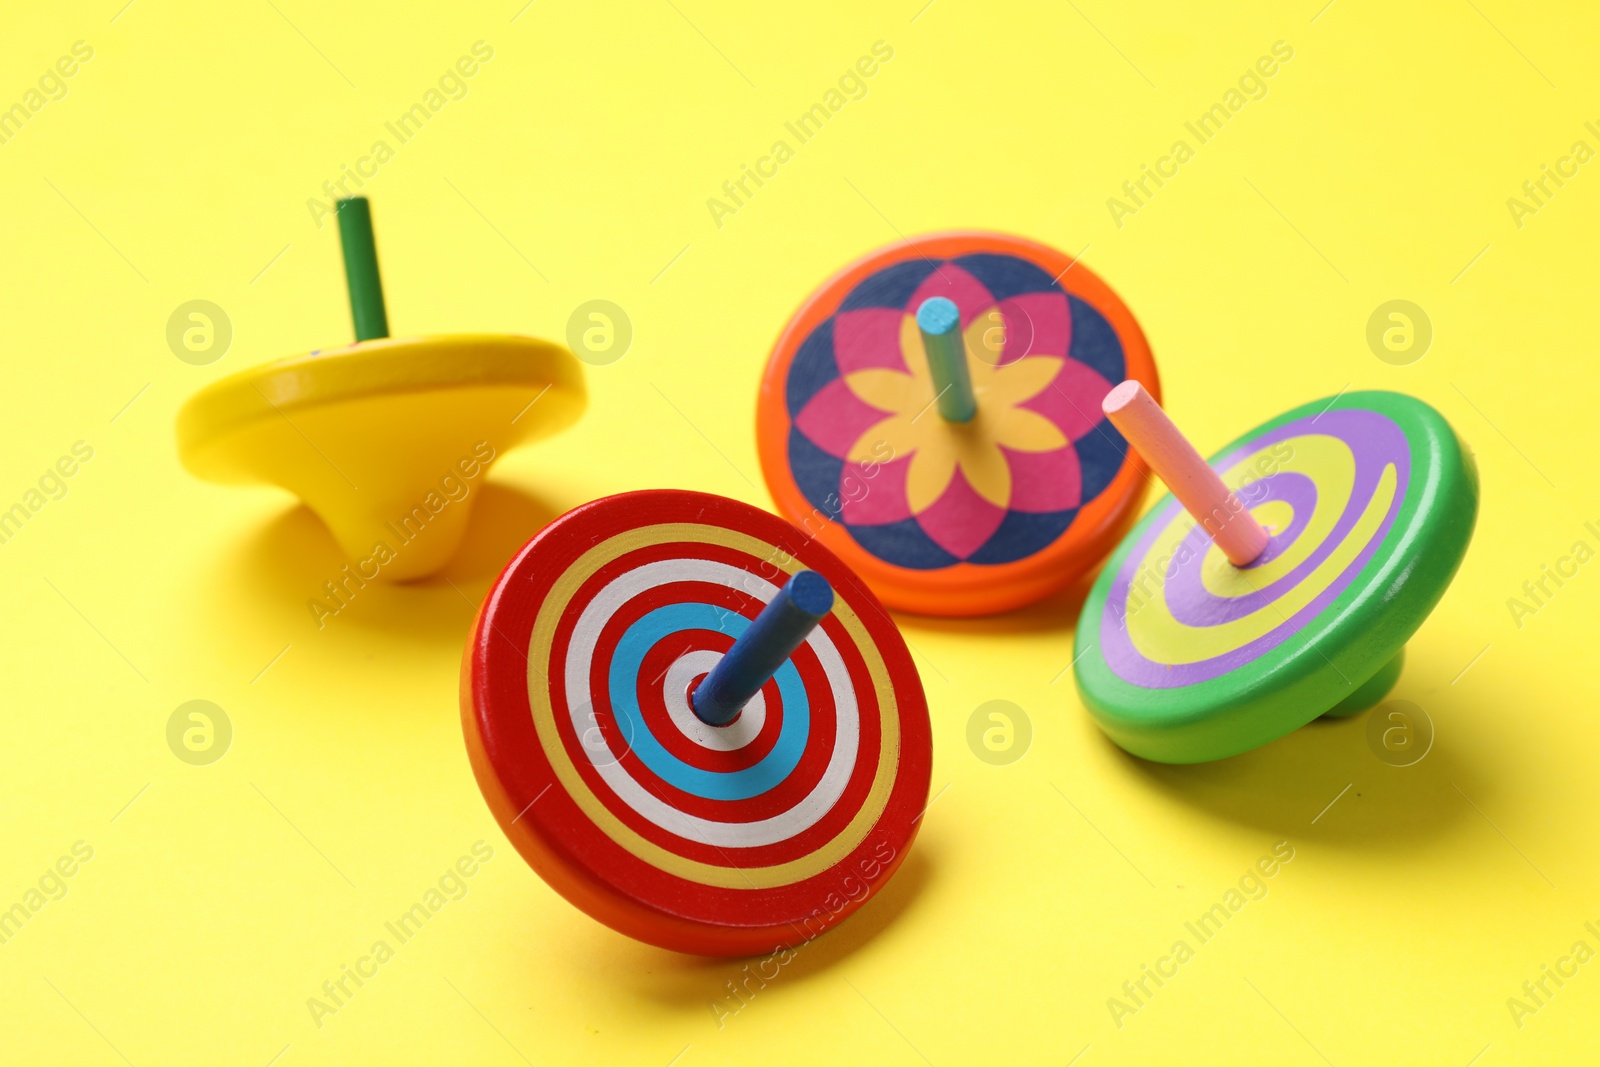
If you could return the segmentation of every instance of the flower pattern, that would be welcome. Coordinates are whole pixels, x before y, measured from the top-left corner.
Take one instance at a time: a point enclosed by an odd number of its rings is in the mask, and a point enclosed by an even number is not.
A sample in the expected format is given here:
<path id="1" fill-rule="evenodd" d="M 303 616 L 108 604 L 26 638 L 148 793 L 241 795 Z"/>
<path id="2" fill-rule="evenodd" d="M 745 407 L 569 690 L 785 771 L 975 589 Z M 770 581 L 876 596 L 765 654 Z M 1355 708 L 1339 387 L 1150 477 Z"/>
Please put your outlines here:
<path id="1" fill-rule="evenodd" d="M 1033 555 L 1063 535 L 1084 505 L 1102 493 L 1124 461 L 1126 443 L 1100 412 L 1101 399 L 1125 375 L 1123 348 L 1111 324 L 1089 303 L 1066 291 L 1039 266 L 1011 254 L 976 253 L 942 261 L 915 259 L 887 266 L 863 279 L 801 345 L 787 375 L 785 398 L 791 420 L 788 463 L 803 494 L 874 556 L 901 567 L 930 570 L 962 563 L 1004 564 Z M 923 299 L 946 296 L 959 308 L 979 414 L 966 424 L 942 420 L 914 315 Z"/>

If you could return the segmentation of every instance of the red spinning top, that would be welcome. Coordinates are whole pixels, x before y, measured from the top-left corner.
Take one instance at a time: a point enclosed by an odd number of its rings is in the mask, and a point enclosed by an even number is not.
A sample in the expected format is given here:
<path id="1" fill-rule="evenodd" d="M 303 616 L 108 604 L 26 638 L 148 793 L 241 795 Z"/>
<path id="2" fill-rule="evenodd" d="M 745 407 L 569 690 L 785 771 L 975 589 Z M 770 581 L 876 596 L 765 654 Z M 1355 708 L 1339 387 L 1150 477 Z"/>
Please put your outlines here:
<path id="1" fill-rule="evenodd" d="M 879 890 L 905 857 L 928 797 L 932 740 L 923 690 L 904 642 L 877 599 L 833 554 L 772 514 L 739 502 L 696 492 L 661 490 L 616 495 L 579 507 L 551 523 L 520 551 L 490 589 L 471 633 L 463 668 L 462 713 L 469 752 L 478 782 L 504 832 L 544 880 L 584 911 L 632 938 L 706 956 L 755 954 L 802 943 L 841 921 Z M 693 692 L 794 573 L 817 571 L 833 589 L 832 607 L 727 726 L 714 726 L 697 716 Z"/>

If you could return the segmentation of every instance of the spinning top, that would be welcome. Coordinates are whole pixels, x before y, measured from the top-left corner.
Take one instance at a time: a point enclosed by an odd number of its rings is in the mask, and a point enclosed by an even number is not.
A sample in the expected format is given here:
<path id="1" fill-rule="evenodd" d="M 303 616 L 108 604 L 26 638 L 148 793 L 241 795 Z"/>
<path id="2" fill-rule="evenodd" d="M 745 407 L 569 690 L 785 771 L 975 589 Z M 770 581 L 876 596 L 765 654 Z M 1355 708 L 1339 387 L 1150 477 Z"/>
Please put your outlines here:
<path id="1" fill-rule="evenodd" d="M 615 495 L 581 506 L 549 524 L 518 553 L 491 587 L 472 630 L 462 672 L 462 712 L 468 750 L 479 785 L 504 832 L 538 873 L 573 904 L 620 932 L 655 945 L 702 955 L 751 955 L 805 942 L 845 918 L 882 887 L 909 849 L 928 796 L 932 740 L 924 692 L 903 641 L 879 602 L 835 556 L 781 519 L 739 502 L 696 492 L 661 490 Z"/>
<path id="2" fill-rule="evenodd" d="M 1441 415 L 1422 401 L 1391 392 L 1354 392 L 1304 405 L 1263 424 L 1204 462 L 1137 382 L 1124 382 L 1105 399 L 1105 410 L 1174 494 L 1159 501 L 1117 548 L 1085 602 L 1076 635 L 1077 684 L 1090 715 L 1119 746 L 1146 759 L 1171 763 L 1205 762 L 1248 751 L 1322 716 L 1354 714 L 1380 701 L 1401 675 L 1404 645 L 1439 601 L 1466 552 L 1477 512 L 1477 474 L 1470 454 Z"/>
<path id="3" fill-rule="evenodd" d="M 586 402 L 577 358 L 560 346 L 522 336 L 481 334 L 390 338 L 367 199 L 340 200 L 338 216 L 357 342 L 268 363 L 214 382 L 189 399 L 177 416 L 179 455 L 189 471 L 212 482 L 276 484 L 296 494 L 324 520 L 346 555 L 372 577 L 401 580 L 428 575 L 443 566 L 461 542 L 483 470 L 507 448 L 556 433 L 577 420 Z"/>
<path id="4" fill-rule="evenodd" d="M 1159 389 L 1148 344 L 1128 308 L 1096 275 L 1058 251 L 1020 238 L 976 231 L 922 237 L 877 251 L 829 280 L 801 306 L 779 338 L 765 373 L 756 417 L 762 468 L 780 513 L 833 550 L 892 608 L 932 615 L 980 615 L 1016 608 L 1065 587 L 1100 561 L 1134 519 L 1143 483 L 1143 466 L 1099 408 L 1114 383 L 1129 377 Z"/>

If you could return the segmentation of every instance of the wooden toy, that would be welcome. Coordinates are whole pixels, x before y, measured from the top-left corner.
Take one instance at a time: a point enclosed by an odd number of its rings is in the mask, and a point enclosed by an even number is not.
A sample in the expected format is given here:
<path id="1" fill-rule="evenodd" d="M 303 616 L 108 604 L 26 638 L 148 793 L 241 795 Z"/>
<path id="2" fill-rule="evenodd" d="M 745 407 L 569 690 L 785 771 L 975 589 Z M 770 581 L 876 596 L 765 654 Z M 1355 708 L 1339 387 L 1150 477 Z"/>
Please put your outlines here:
<path id="1" fill-rule="evenodd" d="M 1017 608 L 1065 587 L 1101 560 L 1135 518 L 1144 469 L 1098 406 L 1114 383 L 1130 377 L 1159 392 L 1149 345 L 1129 310 L 1104 282 L 1075 260 L 1042 244 L 998 233 L 963 232 L 920 237 L 874 252 L 824 283 L 797 311 L 776 343 L 763 380 L 756 421 L 761 464 L 779 512 L 840 555 L 893 608 L 930 615 L 979 615 Z"/>
<path id="2" fill-rule="evenodd" d="M 508 448 L 558 432 L 576 421 L 586 404 L 581 365 L 569 351 L 549 342 L 521 336 L 480 334 L 390 338 L 368 205 L 364 197 L 340 201 L 338 216 L 357 342 L 264 364 L 213 383 L 189 399 L 177 417 L 179 455 L 190 472 L 217 483 L 272 483 L 293 492 L 321 517 L 363 577 L 402 580 L 424 576 L 443 566 L 461 542 L 484 469 Z"/>
<path id="3" fill-rule="evenodd" d="M 1239 437 L 1205 463 L 1137 382 L 1125 382 L 1106 396 L 1105 411 L 1175 493 L 1160 500 L 1116 549 L 1085 601 L 1074 644 L 1079 694 L 1096 722 L 1123 749 L 1155 762 L 1190 763 L 1218 759 L 1255 748 L 1322 716 L 1352 715 L 1379 702 L 1400 677 L 1404 645 L 1438 603 L 1466 552 L 1476 518 L 1478 485 L 1472 456 L 1440 414 L 1420 400 L 1390 392 L 1348 392 L 1294 409 Z"/>
<path id="4" fill-rule="evenodd" d="M 503 831 L 543 879 L 580 909 L 624 934 L 659 946 L 702 955 L 744 955 L 793 948 L 843 920 L 882 887 L 909 850 L 930 791 L 931 733 L 924 693 L 904 642 L 878 600 L 832 553 L 778 517 L 737 501 L 695 492 L 663 490 L 626 493 L 585 504 L 549 524 L 519 552 L 492 586 L 473 626 L 463 664 L 461 704 L 467 745 L 477 780 Z"/>

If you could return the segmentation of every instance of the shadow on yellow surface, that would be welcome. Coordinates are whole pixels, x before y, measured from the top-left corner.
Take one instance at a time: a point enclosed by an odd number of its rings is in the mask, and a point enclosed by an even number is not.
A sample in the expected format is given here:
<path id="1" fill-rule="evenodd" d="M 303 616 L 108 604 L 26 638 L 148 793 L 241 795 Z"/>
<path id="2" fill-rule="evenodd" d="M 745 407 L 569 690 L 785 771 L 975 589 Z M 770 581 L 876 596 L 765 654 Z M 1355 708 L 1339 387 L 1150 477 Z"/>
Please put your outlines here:
<path id="1" fill-rule="evenodd" d="M 1461 818 L 1475 818 L 1463 788 L 1492 797 L 1494 788 L 1481 783 L 1482 769 L 1496 765 L 1494 754 L 1470 751 L 1450 727 L 1455 717 L 1494 713 L 1491 709 L 1508 702 L 1482 690 L 1422 689 L 1417 681 L 1440 674 L 1435 665 L 1414 657 L 1397 688 L 1388 699 L 1408 700 L 1424 708 L 1435 735 L 1424 756 L 1409 766 L 1395 766 L 1378 755 L 1382 744 L 1368 738 L 1373 714 L 1383 715 L 1386 703 L 1345 719 L 1319 719 L 1268 745 L 1225 760 L 1195 765 L 1166 765 L 1148 762 L 1118 751 L 1130 775 L 1167 796 L 1176 805 L 1291 839 L 1317 841 L 1374 853 L 1413 851 L 1445 835 Z"/>
<path id="2" fill-rule="evenodd" d="M 345 558 L 319 518 L 304 505 L 287 509 L 247 537 L 234 560 L 220 572 L 239 585 L 239 600 L 268 614 L 301 617 L 314 629 L 348 625 L 431 642 L 459 642 L 488 584 L 515 552 L 556 515 L 554 507 L 518 488 L 491 482 L 482 488 L 460 548 L 443 570 L 427 578 L 399 584 L 361 578 L 362 571 Z M 441 610 L 441 602 L 459 601 L 461 610 Z M 396 537 L 396 552 L 406 549 Z"/>
<path id="3" fill-rule="evenodd" d="M 519 488 L 490 481 L 483 488 L 461 547 L 439 575 L 425 581 L 436 582 L 443 578 L 458 582 L 464 580 L 486 580 L 494 578 L 522 546 L 558 515 L 558 509 L 542 499 Z"/>

